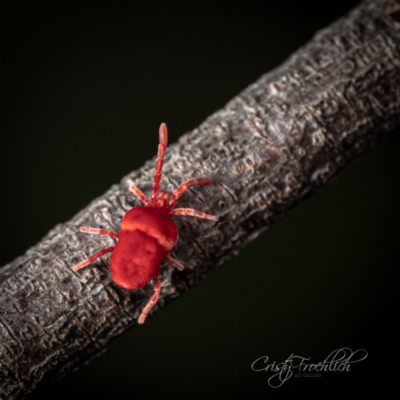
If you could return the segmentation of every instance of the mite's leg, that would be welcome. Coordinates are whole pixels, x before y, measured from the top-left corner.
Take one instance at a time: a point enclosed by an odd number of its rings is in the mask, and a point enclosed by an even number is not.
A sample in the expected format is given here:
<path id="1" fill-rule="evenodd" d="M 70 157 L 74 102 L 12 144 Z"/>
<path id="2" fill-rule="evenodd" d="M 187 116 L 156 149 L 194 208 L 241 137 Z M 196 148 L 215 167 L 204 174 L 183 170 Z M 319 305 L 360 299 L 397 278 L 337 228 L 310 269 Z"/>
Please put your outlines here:
<path id="1" fill-rule="evenodd" d="M 104 229 L 98 228 L 85 227 L 81 227 L 80 230 L 81 232 L 86 233 L 94 234 L 105 235 L 117 238 L 119 237 L 119 234 L 116 232 Z"/>
<path id="2" fill-rule="evenodd" d="M 196 185 L 200 185 L 204 186 L 208 185 L 212 183 L 212 180 L 208 178 L 193 178 L 189 180 L 182 183 L 173 193 L 169 204 L 169 208 L 173 208 L 180 197 L 186 190 Z"/>
<path id="3" fill-rule="evenodd" d="M 114 249 L 114 247 L 113 246 L 101 250 L 88 258 L 80 263 L 76 265 L 72 268 L 75 271 L 77 271 L 82 268 L 90 264 L 95 260 L 105 254 L 108 253 L 112 252 Z"/>
<path id="4" fill-rule="evenodd" d="M 180 263 L 176 260 L 172 258 L 167 256 L 165 259 L 169 264 L 181 271 L 185 268 L 183 264 Z"/>
<path id="5" fill-rule="evenodd" d="M 163 161 L 164 155 L 166 151 L 168 138 L 168 134 L 166 124 L 162 123 L 159 129 L 159 143 L 157 157 L 155 165 L 155 169 L 153 183 L 153 188 L 150 200 L 152 204 L 155 204 L 157 199 L 157 193 L 160 187 L 160 182 L 162 174 Z"/>
<path id="6" fill-rule="evenodd" d="M 145 323 L 146 318 L 150 311 L 156 303 L 158 299 L 160 293 L 161 287 L 161 276 L 159 272 L 158 274 L 155 281 L 154 289 L 154 293 L 140 315 L 138 322 L 141 324 Z"/>
<path id="7" fill-rule="evenodd" d="M 129 187 L 129 191 L 130 191 L 136 195 L 147 207 L 148 203 L 148 202 L 145 196 L 142 191 L 135 186 L 134 187 L 133 185 Z"/>
<path id="8" fill-rule="evenodd" d="M 193 209 L 187 208 L 179 208 L 174 210 L 169 213 L 170 216 L 183 215 L 187 215 L 201 218 L 206 219 L 213 221 L 217 221 L 218 217 L 216 216 L 207 214 Z"/>

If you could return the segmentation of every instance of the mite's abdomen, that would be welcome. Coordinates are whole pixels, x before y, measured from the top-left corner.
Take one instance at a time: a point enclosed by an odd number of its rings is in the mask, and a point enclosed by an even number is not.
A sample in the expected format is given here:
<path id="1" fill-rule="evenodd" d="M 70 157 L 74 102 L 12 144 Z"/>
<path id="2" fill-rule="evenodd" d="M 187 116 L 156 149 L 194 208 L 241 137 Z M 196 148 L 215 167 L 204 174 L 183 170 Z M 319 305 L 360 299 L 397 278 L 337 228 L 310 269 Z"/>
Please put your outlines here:
<path id="1" fill-rule="evenodd" d="M 126 289 L 132 290 L 142 287 L 148 283 L 157 273 L 163 260 L 175 245 L 178 235 L 178 231 L 176 226 L 172 219 L 165 213 L 160 213 L 157 209 L 150 207 L 137 207 L 128 211 L 125 215 L 122 221 L 120 234 L 118 242 L 115 247 L 110 260 L 110 271 L 115 282 Z"/>

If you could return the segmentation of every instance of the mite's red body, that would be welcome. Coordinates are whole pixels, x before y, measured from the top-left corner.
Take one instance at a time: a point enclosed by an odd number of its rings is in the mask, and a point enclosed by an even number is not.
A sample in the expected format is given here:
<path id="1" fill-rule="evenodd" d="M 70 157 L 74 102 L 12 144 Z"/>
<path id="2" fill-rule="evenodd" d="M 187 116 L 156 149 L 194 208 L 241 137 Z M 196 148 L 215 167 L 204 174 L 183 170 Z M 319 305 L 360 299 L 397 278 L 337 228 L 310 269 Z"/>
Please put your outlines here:
<path id="1" fill-rule="evenodd" d="M 107 253 L 112 253 L 110 264 L 111 275 L 116 284 L 128 290 L 133 290 L 143 287 L 155 277 L 154 293 L 139 317 L 139 323 L 143 323 L 152 307 L 157 302 L 161 287 L 161 276 L 159 272 L 161 262 L 165 260 L 180 271 L 185 267 L 168 255 L 175 245 L 178 237 L 178 230 L 171 216 L 188 215 L 215 221 L 219 218 L 193 209 L 185 208 L 174 209 L 176 202 L 185 190 L 196 185 L 208 185 L 213 182 L 208 178 L 193 178 L 183 183 L 172 193 L 165 191 L 159 192 L 163 159 L 167 145 L 167 129 L 165 124 L 161 124 L 159 135 L 160 140 L 156 162 L 152 192 L 150 202 L 137 187 L 133 186 L 129 188 L 145 205 L 131 209 L 123 217 L 119 233 L 101 228 L 94 228 L 82 227 L 81 232 L 105 235 L 119 239 L 115 246 L 105 248 L 73 267 L 76 271 L 90 264 L 96 259 Z"/>
<path id="2" fill-rule="evenodd" d="M 111 256 L 110 267 L 111 274 L 115 282 L 120 286 L 129 290 L 141 288 L 157 275 L 161 263 L 172 249 L 174 247 L 178 237 L 178 230 L 173 220 L 164 210 L 153 207 L 137 207 L 128 211 L 125 215 L 121 223 L 121 228 L 118 241 Z"/>

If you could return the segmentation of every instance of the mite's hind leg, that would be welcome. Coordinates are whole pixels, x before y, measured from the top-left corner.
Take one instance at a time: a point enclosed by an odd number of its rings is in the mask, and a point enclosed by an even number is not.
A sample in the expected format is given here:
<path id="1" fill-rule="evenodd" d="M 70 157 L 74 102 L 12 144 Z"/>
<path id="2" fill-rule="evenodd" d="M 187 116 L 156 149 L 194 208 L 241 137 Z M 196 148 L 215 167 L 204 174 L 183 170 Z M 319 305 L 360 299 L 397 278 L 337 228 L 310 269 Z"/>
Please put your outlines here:
<path id="1" fill-rule="evenodd" d="M 154 293 L 140 315 L 138 322 L 142 325 L 145 321 L 147 316 L 153 307 L 157 302 L 160 293 L 161 287 L 161 276 L 159 272 L 158 274 L 155 281 L 154 289 Z"/>
<path id="2" fill-rule="evenodd" d="M 94 234 L 105 235 L 112 237 L 118 238 L 119 236 L 120 235 L 116 232 L 100 228 L 82 227 L 80 229 L 81 232 L 86 233 Z"/>
<path id="3" fill-rule="evenodd" d="M 101 250 L 88 258 L 80 263 L 75 265 L 72 269 L 75 271 L 77 271 L 82 268 L 90 264 L 95 260 L 105 254 L 108 253 L 112 252 L 114 250 L 114 246 L 113 246 Z"/>
<path id="4" fill-rule="evenodd" d="M 181 271 L 185 268 L 183 264 L 180 263 L 176 260 L 170 257 L 166 257 L 165 260 L 171 265 Z"/>
<path id="5" fill-rule="evenodd" d="M 169 213 L 170 216 L 183 215 L 187 215 L 209 220 L 213 221 L 217 221 L 218 217 L 216 216 L 207 214 L 193 209 L 187 208 L 177 208 Z"/>

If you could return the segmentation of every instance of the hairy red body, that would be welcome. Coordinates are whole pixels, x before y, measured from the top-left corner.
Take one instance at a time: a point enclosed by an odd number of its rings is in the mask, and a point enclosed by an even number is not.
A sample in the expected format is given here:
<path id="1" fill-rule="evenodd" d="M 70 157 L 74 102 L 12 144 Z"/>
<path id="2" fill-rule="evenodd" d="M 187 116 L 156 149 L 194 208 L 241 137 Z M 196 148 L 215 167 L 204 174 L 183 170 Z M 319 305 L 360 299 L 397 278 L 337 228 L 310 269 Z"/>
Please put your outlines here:
<path id="1" fill-rule="evenodd" d="M 128 211 L 125 215 L 121 223 L 121 229 L 119 235 L 119 240 L 112 253 L 110 264 L 110 271 L 115 282 L 126 289 L 131 290 L 142 287 L 148 283 L 158 272 L 161 263 L 172 249 L 174 247 L 178 237 L 178 230 L 173 220 L 164 210 L 152 207 L 137 207 Z"/>
<path id="2" fill-rule="evenodd" d="M 178 238 L 178 230 L 171 216 L 187 215 L 215 221 L 219 218 L 190 208 L 182 208 L 174 209 L 175 205 L 185 190 L 196 185 L 208 185 L 213 182 L 208 178 L 193 178 L 184 182 L 172 193 L 163 190 L 159 192 L 162 173 L 163 159 L 167 146 L 167 129 L 165 124 L 161 124 L 159 134 L 159 144 L 154 176 L 152 193 L 149 201 L 137 187 L 132 186 L 128 189 L 133 193 L 143 202 L 144 206 L 132 208 L 123 217 L 119 233 L 100 228 L 81 227 L 81 232 L 111 236 L 118 239 L 116 245 L 101 250 L 72 268 L 77 271 L 107 253 L 112 253 L 110 264 L 110 270 L 112 277 L 116 284 L 128 290 L 139 289 L 155 278 L 154 293 L 139 317 L 139 323 L 143 323 L 151 309 L 156 304 L 161 288 L 161 276 L 159 271 L 163 259 L 176 268 L 181 270 L 185 267 L 176 260 L 168 256 L 175 245 Z"/>

